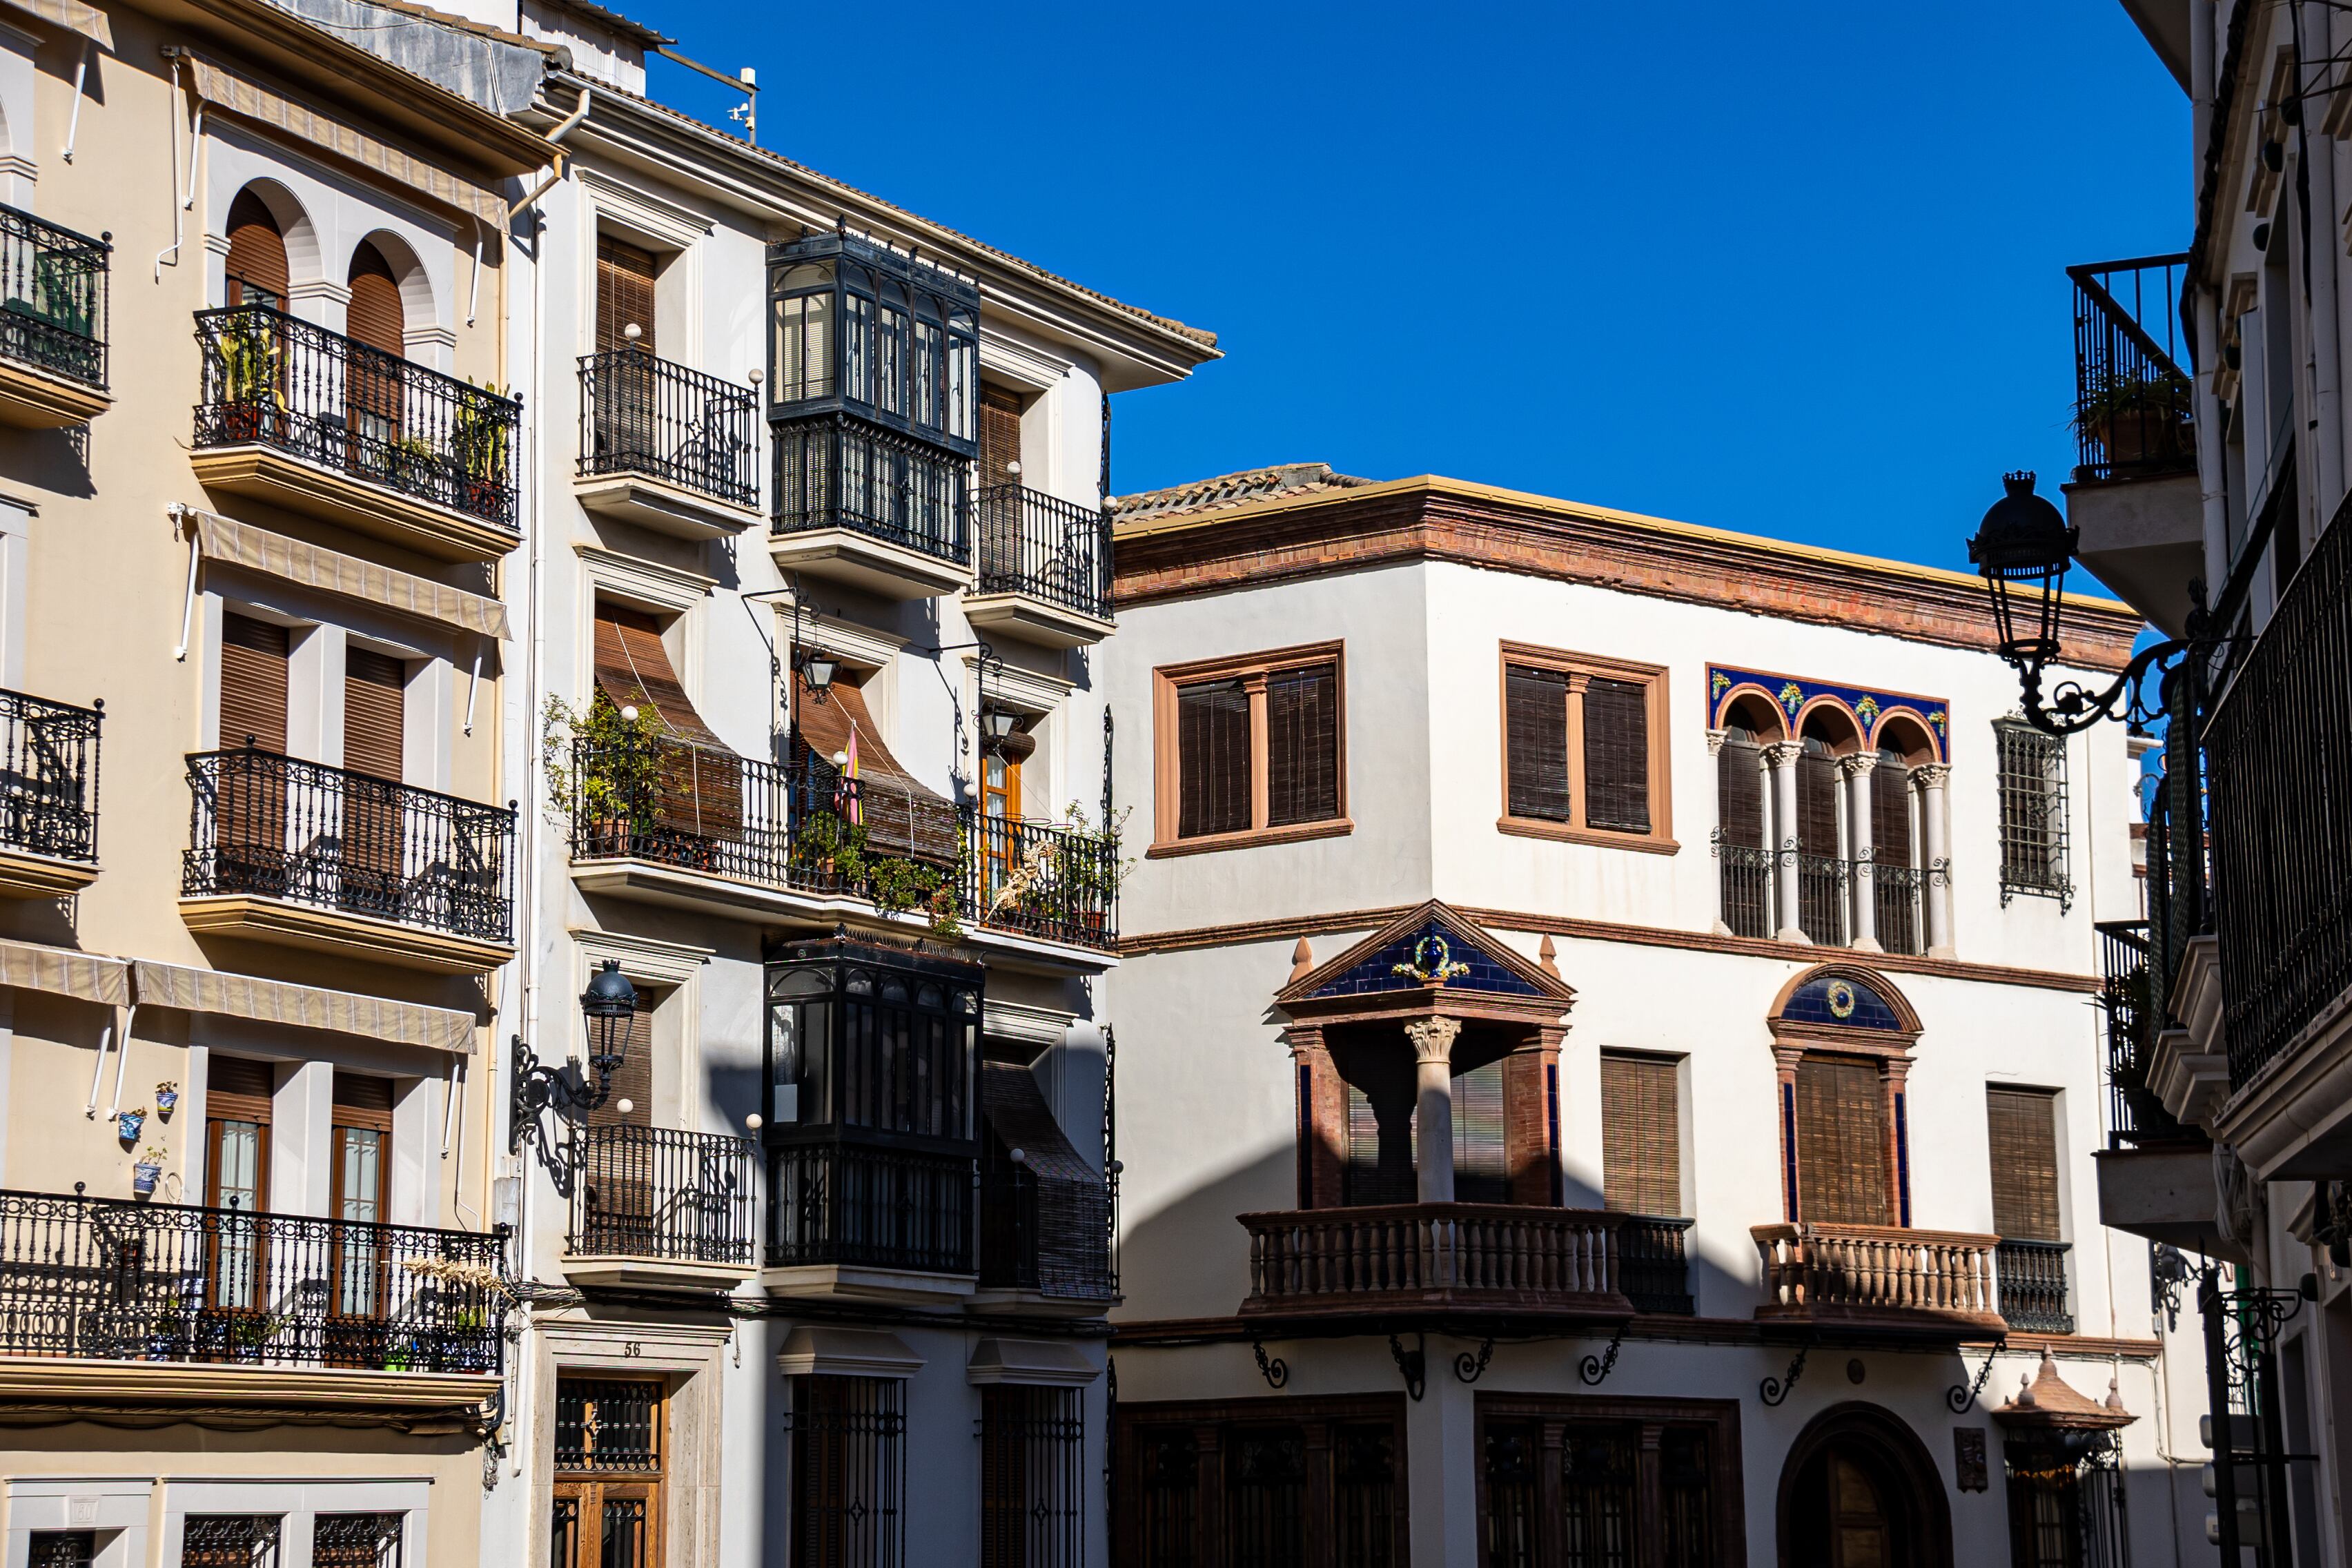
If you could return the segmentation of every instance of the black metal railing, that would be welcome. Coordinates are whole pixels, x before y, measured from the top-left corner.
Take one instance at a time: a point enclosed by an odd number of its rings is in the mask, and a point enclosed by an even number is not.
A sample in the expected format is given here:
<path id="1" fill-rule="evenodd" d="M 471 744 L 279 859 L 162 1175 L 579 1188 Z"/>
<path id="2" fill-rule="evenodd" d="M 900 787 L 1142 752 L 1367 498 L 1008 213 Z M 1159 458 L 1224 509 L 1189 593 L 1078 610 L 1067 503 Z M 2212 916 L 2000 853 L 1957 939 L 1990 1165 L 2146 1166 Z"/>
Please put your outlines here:
<path id="1" fill-rule="evenodd" d="M 2101 1005 L 2106 1016 L 2110 1119 L 2109 1148 L 2152 1145 L 2202 1139 L 2200 1134 L 2178 1123 L 2148 1084 L 2147 1076 L 2161 1006 L 2152 996 L 2151 947 L 2147 921 L 2102 922 L 2097 926 L 2102 961 Z"/>
<path id="2" fill-rule="evenodd" d="M 949 448 L 845 415 L 838 414 L 772 424 L 775 468 L 772 529 L 777 535 L 838 528 L 874 537 L 942 561 L 961 563 L 969 561 L 969 459 Z"/>
<path id="3" fill-rule="evenodd" d="M 2013 1331 L 2072 1334 L 2075 1319 L 2067 1308 L 2068 1294 L 2066 1259 L 2070 1246 L 2063 1242 L 2004 1239 L 1999 1243 L 1996 1261 L 2000 1314 Z"/>
<path id="4" fill-rule="evenodd" d="M 512 531 L 519 530 L 514 462 L 520 413 L 519 402 L 267 307 L 245 305 L 198 312 L 195 319 L 203 362 L 201 397 L 195 410 L 194 444 L 199 448 L 259 444 Z"/>
<path id="5" fill-rule="evenodd" d="M 948 1274 L 973 1273 L 973 1201 L 976 1155 L 971 1149 L 955 1152 L 828 1142 L 772 1145 L 768 1150 L 768 1229 L 766 1251 L 768 1267 L 844 1264 Z"/>
<path id="6" fill-rule="evenodd" d="M 176 1205 L 0 1191 L 0 1355 L 169 1363 L 292 1364 L 393 1371 L 485 1373 L 501 1370 L 507 1286 L 504 1232 L 483 1234 Z"/>
<path id="7" fill-rule="evenodd" d="M 961 815 L 971 850 L 966 868 L 967 906 L 979 924 L 1088 947 L 1108 948 L 1116 941 L 1115 899 L 1121 870 L 1117 839 L 1103 833 L 1033 821 L 982 816 L 965 806 Z"/>
<path id="8" fill-rule="evenodd" d="M 1775 853 L 1763 847 L 1725 842 L 1718 827 L 1713 835 L 1713 848 L 1719 864 L 1721 919 L 1735 935 L 1769 940 L 1775 932 L 1771 918 Z"/>
<path id="9" fill-rule="evenodd" d="M 1038 1243 L 1041 1227 L 1041 1195 L 1036 1174 L 1024 1166 L 991 1161 L 984 1162 L 980 1175 L 978 1269 L 982 1289 L 1034 1291 L 1040 1283 Z"/>
<path id="10" fill-rule="evenodd" d="M 982 816 L 971 808 L 884 787 L 876 780 L 851 781 L 802 746 L 799 765 L 789 769 L 684 740 L 635 738 L 620 742 L 574 740 L 571 768 L 571 852 L 576 859 L 639 858 L 766 886 L 853 896 L 906 910 L 928 909 L 930 894 L 881 863 L 901 859 L 919 868 L 966 923 L 1099 949 L 1116 942 L 1115 897 L 1122 868 L 1116 838 L 1093 830 Z M 845 817 L 853 795 L 864 847 L 851 853 Z"/>
<path id="11" fill-rule="evenodd" d="M 759 504 L 754 391 L 659 358 L 640 349 L 628 348 L 583 356 L 579 361 L 582 428 L 578 472 L 582 477 L 629 473 L 646 475 L 748 509 Z"/>
<path id="12" fill-rule="evenodd" d="M 350 912 L 486 942 L 506 942 L 510 929 L 516 812 L 249 747 L 188 756 L 192 806 L 190 847 L 184 858 L 183 896 L 249 895 Z"/>
<path id="13" fill-rule="evenodd" d="M 1866 868 L 1872 902 L 1874 939 L 1883 950 L 1890 953 L 1916 956 L 1926 953 L 1924 900 L 1929 876 L 1923 868 L 1882 861 L 1871 861 Z"/>
<path id="14" fill-rule="evenodd" d="M 1619 1237 L 1620 1276 L 1624 1292 L 1639 1312 L 1691 1315 L 1696 1310 L 1688 1277 L 1687 1234 L 1696 1223 L 1690 1218 L 1628 1215 Z"/>
<path id="15" fill-rule="evenodd" d="M 86 710 L 12 691 L 0 690 L 0 847 L 60 859 L 88 862 L 96 861 L 102 701 Z"/>
<path id="16" fill-rule="evenodd" d="M 1852 863 L 1843 858 L 1796 851 L 1782 851 L 1793 856 L 1796 867 L 1800 929 L 1814 944 L 1843 946 L 1849 942 L 1849 892 L 1852 877 Z"/>
<path id="17" fill-rule="evenodd" d="M 2179 308 L 2188 256 L 2181 254 L 2068 267 L 2074 285 L 2076 375 L 2077 481 L 2147 478 L 2196 472 L 2191 379 L 2180 367 L 2186 357 Z"/>
<path id="18" fill-rule="evenodd" d="M 103 390 L 108 384 L 108 309 L 111 236 L 93 239 L 12 207 L 0 205 L 0 357 Z"/>
<path id="19" fill-rule="evenodd" d="M 2352 504 L 2347 504 L 2321 535 L 2217 706 L 2204 734 L 2210 769 L 2212 900 L 2224 997 L 2223 1024 L 2233 1089 L 2251 1082 L 2352 985 L 2352 731 L 2314 717 L 2336 710 L 2352 687 Z"/>
<path id="20" fill-rule="evenodd" d="M 1015 593 L 1101 619 L 1110 619 L 1111 535 L 1108 512 L 1084 507 L 1013 483 L 984 488 L 979 494 L 979 594 Z"/>
<path id="21" fill-rule="evenodd" d="M 613 1257 L 749 1266 L 756 1259 L 758 1147 L 751 1139 L 615 1123 L 582 1127 L 572 1134 L 571 1216 L 566 1250 L 578 1257 Z"/>

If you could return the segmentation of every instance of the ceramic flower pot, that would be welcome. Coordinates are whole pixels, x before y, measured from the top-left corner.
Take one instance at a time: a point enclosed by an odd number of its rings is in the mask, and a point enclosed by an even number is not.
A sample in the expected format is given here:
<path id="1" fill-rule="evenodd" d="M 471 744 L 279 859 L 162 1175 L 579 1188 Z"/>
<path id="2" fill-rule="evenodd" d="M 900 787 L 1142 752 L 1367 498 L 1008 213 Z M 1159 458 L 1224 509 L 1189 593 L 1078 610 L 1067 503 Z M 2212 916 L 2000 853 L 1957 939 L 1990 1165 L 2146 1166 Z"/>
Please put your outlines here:
<path id="1" fill-rule="evenodd" d="M 143 1112 L 120 1112 L 117 1119 L 117 1136 L 126 1141 L 134 1141 L 141 1135 L 145 1119 Z"/>
<path id="2" fill-rule="evenodd" d="M 135 1194 L 143 1196 L 152 1195 L 155 1190 L 163 1172 L 161 1163 L 134 1163 L 132 1170 L 132 1188 Z"/>
<path id="3" fill-rule="evenodd" d="M 175 1089 L 159 1089 L 156 1092 L 156 1104 L 159 1114 L 167 1118 L 175 1110 L 180 1093 Z"/>

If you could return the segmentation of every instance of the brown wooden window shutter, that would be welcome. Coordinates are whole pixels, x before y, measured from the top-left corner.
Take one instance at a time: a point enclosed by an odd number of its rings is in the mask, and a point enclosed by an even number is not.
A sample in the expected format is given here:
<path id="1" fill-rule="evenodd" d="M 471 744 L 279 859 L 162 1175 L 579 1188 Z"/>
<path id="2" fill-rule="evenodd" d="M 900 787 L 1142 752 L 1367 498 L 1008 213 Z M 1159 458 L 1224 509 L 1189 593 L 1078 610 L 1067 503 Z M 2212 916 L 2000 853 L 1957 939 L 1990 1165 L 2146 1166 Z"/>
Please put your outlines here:
<path id="1" fill-rule="evenodd" d="M 283 310 L 289 291 L 289 268 L 284 241 L 277 220 L 265 203 L 250 190 L 241 191 L 232 203 L 227 220 L 228 248 L 225 267 L 227 280 L 226 301 L 229 305 L 257 304 Z"/>
<path id="2" fill-rule="evenodd" d="M 1797 781 L 1800 848 L 1807 855 L 1833 858 L 1840 856 L 1837 802 L 1838 785 L 1841 778 L 1836 758 L 1821 741 L 1807 739 L 1800 754 Z"/>
<path id="3" fill-rule="evenodd" d="M 615 706 L 652 710 L 677 743 L 664 750 L 648 802 L 653 821 L 663 831 L 711 841 L 740 839 L 742 829 L 742 772 L 740 760 L 699 717 L 673 668 L 657 624 L 650 615 L 600 604 L 595 619 L 595 670 L 600 694 Z"/>
<path id="4" fill-rule="evenodd" d="M 370 650 L 352 647 L 346 651 L 343 767 L 397 783 L 403 776 L 405 667 L 400 659 Z"/>
<path id="5" fill-rule="evenodd" d="M 1987 1096 L 1995 1231 L 2003 1238 L 2055 1242 L 2061 1238 L 2054 1094 L 2042 1090 L 1989 1087 Z"/>
<path id="6" fill-rule="evenodd" d="M 981 468 L 979 484 L 982 488 L 1020 483 L 1023 476 L 1008 467 L 1020 461 L 1022 451 L 1022 399 L 1017 393 L 991 385 L 982 386 L 980 411 Z"/>
<path id="7" fill-rule="evenodd" d="M 1832 1224 L 1884 1225 L 1894 1223 L 1888 1180 L 1886 1105 L 1881 1072 L 1875 1062 L 1810 1055 L 1800 1063 L 1797 1077 L 1800 1219 Z"/>
<path id="8" fill-rule="evenodd" d="M 357 342 L 396 356 L 405 356 L 404 311 L 398 280 L 382 252 L 373 243 L 362 242 L 354 251 L 349 271 L 350 300 L 347 309 L 347 335 Z"/>
<path id="9" fill-rule="evenodd" d="M 653 1020 L 661 1001 L 650 991 L 640 988 L 636 1011 L 632 1015 L 624 1059 L 612 1074 L 610 1092 L 603 1105 L 591 1109 L 587 1119 L 590 1126 L 626 1125 L 643 1127 L 652 1126 L 653 1073 Z M 630 1109 L 625 1112 L 620 1107 L 623 1100 L 630 1101 Z"/>
<path id="10" fill-rule="evenodd" d="M 1907 765 L 1899 753 L 1881 752 L 1871 776 L 1872 836 L 1874 858 L 1879 863 L 1907 867 L 1912 864 L 1909 774 Z"/>
<path id="11" fill-rule="evenodd" d="M 1339 814 L 1339 731 L 1337 666 L 1328 663 L 1272 673 L 1267 681 L 1267 826 L 1334 819 Z"/>
<path id="12" fill-rule="evenodd" d="M 1353 1206 L 1412 1203 L 1415 1198 L 1416 1187 L 1411 1125 L 1411 1100 L 1386 1096 L 1390 1108 L 1385 1128 L 1373 1097 L 1353 1082 L 1346 1085 L 1347 1143 L 1343 1202 Z"/>
<path id="13" fill-rule="evenodd" d="M 336 1122 L 342 1124 L 390 1128 L 394 1104 L 393 1081 L 387 1079 L 338 1070 L 333 1073 L 331 1083 L 331 1100 Z"/>
<path id="14" fill-rule="evenodd" d="M 1677 1218 L 1682 1214 L 1678 1068 L 1675 1060 L 1603 1052 L 1601 1059 L 1604 1203 L 1610 1210 Z"/>
<path id="15" fill-rule="evenodd" d="M 1506 738 L 1508 816 L 1565 824 L 1570 820 L 1567 742 L 1568 675 L 1558 670 L 1513 665 L 1506 668 Z"/>
<path id="16" fill-rule="evenodd" d="M 600 235 L 597 243 L 597 279 L 595 349 L 598 353 L 611 353 L 630 345 L 625 329 L 633 323 L 642 331 L 634 346 L 649 354 L 656 353 L 655 288 L 657 261 L 653 252 Z"/>
<path id="17" fill-rule="evenodd" d="M 1647 687 L 1643 683 L 1597 677 L 1591 678 L 1584 695 L 1583 737 L 1587 826 L 1599 829 L 1647 833 L 1650 829 Z"/>
<path id="18" fill-rule="evenodd" d="M 1505 1138 L 1505 1088 L 1503 1062 L 1499 1059 L 1454 1076 L 1452 1081 L 1452 1105 L 1455 1201 L 1470 1203 L 1509 1203 L 1510 1195 Z"/>
<path id="19" fill-rule="evenodd" d="M 1242 681 L 1227 679 L 1181 686 L 1177 690 L 1179 837 L 1189 837 L 1243 831 L 1252 826 L 1250 703 Z"/>
<path id="20" fill-rule="evenodd" d="M 795 675 L 796 769 L 814 770 L 819 779 L 831 779 L 832 757 L 847 752 L 853 731 L 857 739 L 862 817 L 870 847 L 943 865 L 957 862 L 959 817 L 953 804 L 914 777 L 892 754 L 862 690 L 853 679 L 837 675 L 824 702 L 816 702 L 803 681 Z"/>
<path id="21" fill-rule="evenodd" d="M 1765 844 L 1761 773 L 1762 749 L 1742 732 L 1735 732 L 1723 745 L 1717 756 L 1718 822 L 1723 843 L 1760 849 Z"/>
<path id="22" fill-rule="evenodd" d="M 219 735 L 223 749 L 241 748 L 249 739 L 262 751 L 283 753 L 287 746 L 289 636 L 287 627 L 229 612 L 223 618 Z"/>
<path id="23" fill-rule="evenodd" d="M 218 1111 L 230 1102 L 248 1119 L 268 1120 L 274 1086 L 274 1069 L 268 1062 L 215 1055 L 211 1055 L 207 1060 L 206 1089 L 208 1111 Z"/>

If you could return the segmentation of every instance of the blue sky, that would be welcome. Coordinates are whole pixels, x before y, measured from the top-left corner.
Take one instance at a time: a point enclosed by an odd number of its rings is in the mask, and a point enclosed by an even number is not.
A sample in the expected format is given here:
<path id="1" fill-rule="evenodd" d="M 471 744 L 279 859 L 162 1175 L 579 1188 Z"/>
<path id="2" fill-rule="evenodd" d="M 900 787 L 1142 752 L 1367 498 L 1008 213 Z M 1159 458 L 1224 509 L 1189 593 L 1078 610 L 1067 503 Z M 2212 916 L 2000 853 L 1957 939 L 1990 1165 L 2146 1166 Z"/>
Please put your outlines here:
<path id="1" fill-rule="evenodd" d="M 763 144 L 1124 300 L 1219 331 L 1227 356 L 1182 384 L 1116 399 L 1113 488 L 1127 492 L 1264 463 L 1315 459 L 1376 479 L 1429 471 L 1800 541 L 1953 566 L 2009 467 L 2036 468 L 2053 490 L 2072 461 L 2069 264 L 2185 248 L 2190 216 L 2187 103 L 2114 0 L 2001 0 L 1962 5 L 934 5 L 791 7 L 788 28 L 766 0 L 620 0 L 709 65 L 760 68 Z M 656 61 L 656 92 L 715 121 L 726 91 Z"/>

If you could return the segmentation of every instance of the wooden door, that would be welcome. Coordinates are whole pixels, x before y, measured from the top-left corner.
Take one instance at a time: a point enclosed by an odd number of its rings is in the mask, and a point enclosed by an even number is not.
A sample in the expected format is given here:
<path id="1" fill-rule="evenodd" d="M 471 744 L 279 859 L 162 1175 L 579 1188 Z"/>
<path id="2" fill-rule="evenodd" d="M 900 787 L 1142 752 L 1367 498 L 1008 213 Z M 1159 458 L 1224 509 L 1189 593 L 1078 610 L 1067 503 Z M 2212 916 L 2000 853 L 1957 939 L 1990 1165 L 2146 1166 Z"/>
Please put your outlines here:
<path id="1" fill-rule="evenodd" d="M 631 1017 L 624 1060 L 612 1075 L 608 1098 L 587 1113 L 591 1142 L 576 1179 L 581 1184 L 588 1218 L 587 1251 L 594 1255 L 652 1256 L 663 1218 L 657 1210 L 652 1101 L 654 1090 L 654 1020 L 660 1005 L 660 996 L 640 986 L 636 1010 Z"/>
<path id="2" fill-rule="evenodd" d="M 1018 825 L 1022 815 L 1022 763 L 1000 754 L 989 754 L 982 761 L 982 847 L 987 882 L 982 896 L 982 913 L 989 912 L 998 893 L 1004 888 L 1020 864 L 1024 851 Z"/>
<path id="3" fill-rule="evenodd" d="M 389 1261 L 377 1226 L 388 1219 L 394 1086 L 389 1079 L 337 1072 L 333 1078 L 331 1135 L 331 1217 L 339 1223 L 332 1233 L 324 1352 L 330 1365 L 383 1366 L 390 1303 Z"/>
<path id="4" fill-rule="evenodd" d="M 257 1359 L 270 1307 L 268 1221 L 260 1217 L 268 1210 L 274 1072 L 268 1063 L 215 1056 L 207 1062 L 205 1205 L 217 1212 L 205 1218 L 205 1285 L 197 1322 L 197 1346 L 208 1360 Z"/>
<path id="5" fill-rule="evenodd" d="M 663 1548 L 667 1403 L 661 1384 L 584 1377 L 559 1378 L 549 1568 L 655 1568 L 667 1560 Z"/>
<path id="6" fill-rule="evenodd" d="M 1831 1568 L 1897 1568 L 1896 1543 L 1887 1508 L 1869 1476 L 1843 1453 L 1833 1448 L 1828 1457 L 1831 1528 Z"/>

